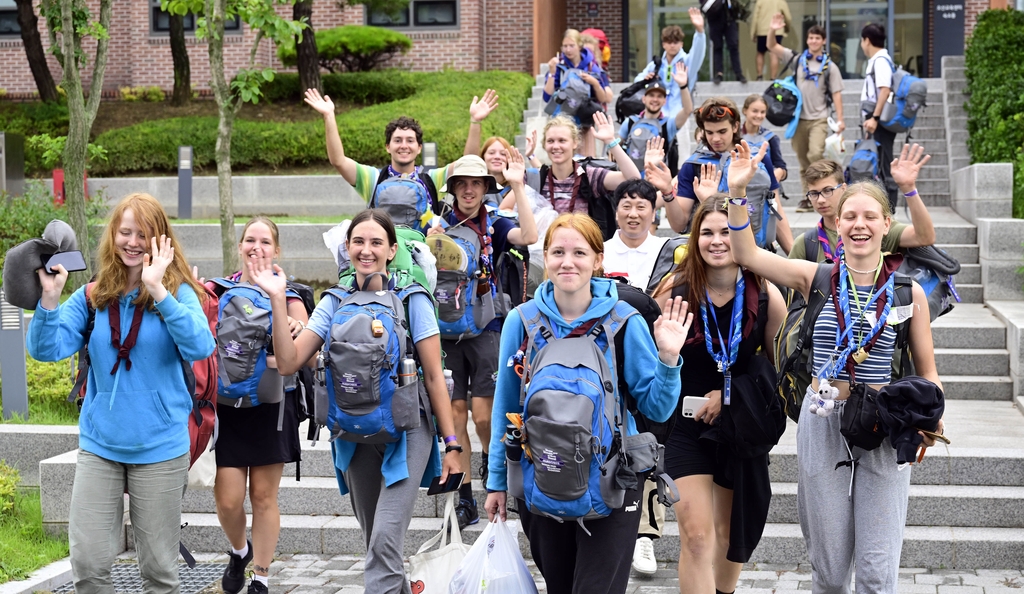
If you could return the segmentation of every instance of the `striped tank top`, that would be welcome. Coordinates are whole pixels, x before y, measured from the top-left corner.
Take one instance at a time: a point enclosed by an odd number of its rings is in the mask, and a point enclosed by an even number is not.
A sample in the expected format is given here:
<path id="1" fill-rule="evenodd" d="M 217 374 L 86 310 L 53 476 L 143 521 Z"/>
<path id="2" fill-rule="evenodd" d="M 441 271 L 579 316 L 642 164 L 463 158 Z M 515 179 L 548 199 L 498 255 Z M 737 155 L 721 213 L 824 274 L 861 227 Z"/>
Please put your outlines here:
<path id="1" fill-rule="evenodd" d="M 886 324 L 881 331 L 881 335 L 868 353 L 867 360 L 854 366 L 856 382 L 871 384 L 887 384 L 891 382 L 892 361 L 896 339 L 896 330 L 892 325 Z M 836 334 L 838 325 L 836 309 L 831 295 L 815 322 L 812 343 L 813 362 L 812 375 L 817 378 L 819 371 L 835 350 Z M 861 309 L 854 299 L 850 299 L 851 316 L 854 326 L 851 340 L 870 331 L 872 327 L 861 315 Z M 844 366 L 838 373 L 836 380 L 850 382 L 849 375 Z M 872 292 L 874 287 L 858 286 L 857 291 L 862 294 Z"/>

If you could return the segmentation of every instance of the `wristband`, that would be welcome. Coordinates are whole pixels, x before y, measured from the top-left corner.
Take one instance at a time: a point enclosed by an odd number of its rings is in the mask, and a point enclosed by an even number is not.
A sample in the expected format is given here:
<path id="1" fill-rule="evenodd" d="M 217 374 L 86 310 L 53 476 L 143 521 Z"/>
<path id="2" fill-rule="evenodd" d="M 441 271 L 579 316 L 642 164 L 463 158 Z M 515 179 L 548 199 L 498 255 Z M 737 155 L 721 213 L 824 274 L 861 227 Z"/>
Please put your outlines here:
<path id="1" fill-rule="evenodd" d="M 446 445 L 453 442 L 457 441 L 457 437 L 454 435 L 449 435 L 444 438 L 444 442 Z"/>
<path id="2" fill-rule="evenodd" d="M 731 197 L 727 200 L 731 205 L 740 206 L 747 206 L 747 199 L 744 195 L 744 197 Z"/>
<path id="3" fill-rule="evenodd" d="M 676 199 L 676 195 L 674 193 L 670 192 L 668 193 L 663 193 L 662 198 L 663 202 L 667 204 L 672 202 Z"/>
<path id="4" fill-rule="evenodd" d="M 732 231 L 741 231 L 749 227 L 750 225 L 750 220 L 749 217 L 745 224 L 739 227 L 735 227 L 730 224 L 727 224 L 728 229 Z"/>
<path id="5" fill-rule="evenodd" d="M 610 150 L 617 146 L 621 143 L 621 138 L 616 138 L 606 145 L 606 150 Z"/>
<path id="6" fill-rule="evenodd" d="M 904 193 L 904 196 L 908 198 L 911 197 L 918 196 L 918 191 L 916 188 L 911 191 L 906 193 Z"/>
<path id="7" fill-rule="evenodd" d="M 479 121 L 473 120 L 471 117 L 470 123 L 473 124 L 481 124 L 481 121 Z"/>

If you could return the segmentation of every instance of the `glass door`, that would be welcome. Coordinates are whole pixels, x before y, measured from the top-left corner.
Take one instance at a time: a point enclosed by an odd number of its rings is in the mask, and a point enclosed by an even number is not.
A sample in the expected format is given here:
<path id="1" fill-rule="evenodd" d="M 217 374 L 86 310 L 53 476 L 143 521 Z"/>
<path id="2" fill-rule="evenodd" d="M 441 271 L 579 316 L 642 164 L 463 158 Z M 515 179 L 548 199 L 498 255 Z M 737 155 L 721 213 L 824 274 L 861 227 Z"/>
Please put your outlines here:
<path id="1" fill-rule="evenodd" d="M 867 60 L 860 47 L 860 33 L 863 27 L 870 23 L 888 24 L 888 20 L 891 0 L 864 0 L 857 2 L 828 2 L 827 15 L 830 43 L 829 55 L 831 59 L 839 68 L 843 78 L 863 78 Z M 886 28 L 891 37 L 891 27 Z"/>

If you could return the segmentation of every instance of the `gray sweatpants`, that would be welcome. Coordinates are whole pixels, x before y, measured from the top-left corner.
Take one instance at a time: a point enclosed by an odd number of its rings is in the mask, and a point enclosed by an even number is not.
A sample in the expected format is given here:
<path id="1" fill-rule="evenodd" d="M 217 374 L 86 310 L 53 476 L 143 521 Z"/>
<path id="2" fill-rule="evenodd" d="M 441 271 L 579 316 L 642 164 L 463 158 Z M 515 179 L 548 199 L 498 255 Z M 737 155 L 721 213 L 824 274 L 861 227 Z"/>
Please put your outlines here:
<path id="1" fill-rule="evenodd" d="M 909 466 L 899 471 L 894 450 L 887 438 L 880 447 L 868 452 L 856 447 L 852 448 L 853 457 L 859 458 L 853 475 L 851 492 L 851 471 L 849 466 L 836 467 L 836 463 L 851 458 L 846 443 L 840 432 L 843 403 L 837 402 L 836 410 L 829 417 L 820 418 L 808 410 L 811 392 L 809 388 L 801 410 L 797 433 L 799 518 L 812 567 L 812 593 L 817 594 L 848 594 L 853 569 L 856 564 L 856 594 L 896 594 L 911 471 Z"/>
<path id="2" fill-rule="evenodd" d="M 69 519 L 69 541 L 74 587 L 79 594 L 113 594 L 115 590 L 110 570 L 122 543 L 118 542 L 123 514 L 125 487 L 130 497 L 129 512 L 133 528 L 144 592 L 148 594 L 177 594 L 180 590 L 177 559 L 180 536 L 181 504 L 187 477 L 189 458 L 187 453 L 171 460 L 150 464 L 124 464 L 108 460 L 79 449 L 73 486 Z"/>
<path id="3" fill-rule="evenodd" d="M 385 445 L 359 444 L 348 469 L 343 475 L 350 492 L 352 507 L 363 534 L 367 551 L 364 574 L 364 585 L 366 592 L 385 594 L 411 593 L 409 581 L 404 572 L 404 540 L 411 521 L 421 479 L 431 451 L 432 425 L 422 418 L 420 426 L 407 432 L 407 461 L 409 477 L 386 488 L 381 470 Z"/>

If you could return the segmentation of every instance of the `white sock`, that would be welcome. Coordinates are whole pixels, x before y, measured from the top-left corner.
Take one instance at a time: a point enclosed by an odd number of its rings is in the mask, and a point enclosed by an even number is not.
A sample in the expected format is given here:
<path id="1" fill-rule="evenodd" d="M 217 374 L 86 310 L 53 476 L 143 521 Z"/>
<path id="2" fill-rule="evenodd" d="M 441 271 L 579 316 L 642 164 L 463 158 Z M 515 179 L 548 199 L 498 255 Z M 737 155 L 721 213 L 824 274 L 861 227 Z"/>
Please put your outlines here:
<path id="1" fill-rule="evenodd" d="M 253 579 L 260 582 L 265 586 L 269 586 L 268 582 L 269 576 L 264 576 L 257 574 L 253 573 Z"/>
<path id="2" fill-rule="evenodd" d="M 240 557 L 244 558 L 248 553 L 249 547 L 247 542 L 245 547 L 241 549 L 236 549 L 232 548 L 232 553 Z"/>

